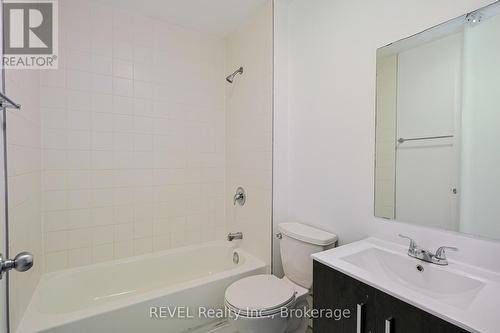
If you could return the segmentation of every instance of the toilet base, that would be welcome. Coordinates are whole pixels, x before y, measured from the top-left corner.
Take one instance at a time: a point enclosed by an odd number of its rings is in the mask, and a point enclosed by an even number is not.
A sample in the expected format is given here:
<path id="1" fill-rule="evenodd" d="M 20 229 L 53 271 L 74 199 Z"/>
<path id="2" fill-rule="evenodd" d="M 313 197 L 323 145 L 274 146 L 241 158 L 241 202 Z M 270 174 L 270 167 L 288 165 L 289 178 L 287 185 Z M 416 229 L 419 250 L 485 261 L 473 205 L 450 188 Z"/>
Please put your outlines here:
<path id="1" fill-rule="evenodd" d="M 285 317 L 281 317 L 280 313 L 269 317 L 243 317 L 241 316 L 237 317 L 236 314 L 231 313 L 230 317 L 228 321 L 232 329 L 239 333 L 306 333 L 308 329 L 309 318 L 300 318 L 292 316 Z M 302 297 L 297 300 L 297 303 L 291 308 L 296 309 L 303 309 L 302 313 L 304 313 L 311 307 L 307 301 L 306 297 Z"/>
<path id="2" fill-rule="evenodd" d="M 288 318 L 287 328 L 284 333 L 303 333 L 307 332 L 309 323 L 309 318 L 303 318 L 305 317 L 298 318 L 292 316 Z M 306 312 L 310 307 L 309 303 L 306 298 L 298 299 L 298 303 L 294 307 L 294 309 L 303 309 L 302 313 L 306 313 Z"/>
<path id="3" fill-rule="evenodd" d="M 271 317 L 258 318 L 244 317 L 239 317 L 231 316 L 228 321 L 230 326 L 238 333 L 285 333 L 287 326 L 288 318 L 282 318 L 278 315 Z"/>

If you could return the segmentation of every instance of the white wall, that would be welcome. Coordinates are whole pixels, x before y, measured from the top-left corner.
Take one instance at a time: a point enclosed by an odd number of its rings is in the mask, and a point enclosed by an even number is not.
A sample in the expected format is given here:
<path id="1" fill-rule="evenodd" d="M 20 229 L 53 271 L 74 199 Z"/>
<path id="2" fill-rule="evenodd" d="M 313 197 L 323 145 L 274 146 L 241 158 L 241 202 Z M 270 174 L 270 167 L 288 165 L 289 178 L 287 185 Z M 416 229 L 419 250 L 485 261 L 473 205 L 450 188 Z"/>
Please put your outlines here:
<path id="1" fill-rule="evenodd" d="M 425 29 L 478 8 L 492 2 L 485 0 L 400 1 L 396 0 L 364 1 L 295 0 L 289 3 L 288 12 L 288 110 L 276 109 L 276 120 L 288 112 L 288 126 L 289 134 L 287 147 L 274 146 L 277 150 L 288 149 L 288 209 L 276 207 L 275 212 L 280 212 L 280 216 L 274 216 L 274 221 L 298 220 L 338 234 L 342 245 L 375 234 L 395 240 L 398 232 L 408 233 L 419 241 L 421 245 L 432 249 L 440 245 L 458 245 L 462 252 L 450 256 L 459 256 L 463 260 L 486 266 L 500 268 L 500 262 L 496 256 L 477 256 L 478 252 L 500 251 L 498 242 L 478 241 L 472 238 L 440 231 L 380 220 L 373 216 L 374 168 L 376 49 L 391 42 L 412 35 Z M 273 170 L 275 174 L 287 172 L 285 168 Z"/>
<path id="2" fill-rule="evenodd" d="M 498 42 L 498 36 L 500 29 L 500 16 L 496 16 L 473 27 L 469 27 L 465 29 L 464 64 L 464 81 L 463 135 L 462 176 L 461 225 L 461 230 L 491 237 L 500 238 L 500 224 L 497 219 L 500 214 L 500 207 L 497 202 L 500 195 L 500 178 L 498 174 L 498 167 L 500 163 L 500 152 L 498 148 L 500 116 L 498 109 L 500 92 L 497 80 L 500 76 L 500 46 Z"/>
<path id="3" fill-rule="evenodd" d="M 288 125 L 288 6 L 291 0 L 274 0 L 274 52 L 273 56 L 274 80 L 273 140 L 273 243 L 273 273 L 278 276 L 282 276 L 283 272 L 281 262 L 279 242 L 275 236 L 279 231 L 279 224 L 288 222 L 288 206 L 289 202 L 288 197 L 289 180 L 288 157 L 289 152 L 288 145 L 289 132 Z"/>
<path id="4" fill-rule="evenodd" d="M 225 160 L 224 41 L 186 30 L 176 26 L 91 1 L 78 0 L 69 2 L 60 1 L 61 58 L 59 71 L 43 71 L 41 82 L 43 169 L 43 212 L 47 271 L 62 269 L 222 238 L 225 232 Z"/>
<path id="5" fill-rule="evenodd" d="M 250 17 L 234 32 L 226 38 L 226 73 L 231 73 L 242 65 L 244 69 L 244 73 L 235 77 L 234 84 L 226 84 L 226 156 L 227 160 L 226 191 L 226 206 L 227 228 L 229 232 L 242 231 L 244 236 L 241 246 L 270 265 L 271 261 L 272 157 L 272 86 L 273 82 L 272 51 L 272 2 L 268 1 Z M 244 206 L 233 205 L 233 196 L 238 186 L 242 186 L 247 191 L 247 199 Z"/>

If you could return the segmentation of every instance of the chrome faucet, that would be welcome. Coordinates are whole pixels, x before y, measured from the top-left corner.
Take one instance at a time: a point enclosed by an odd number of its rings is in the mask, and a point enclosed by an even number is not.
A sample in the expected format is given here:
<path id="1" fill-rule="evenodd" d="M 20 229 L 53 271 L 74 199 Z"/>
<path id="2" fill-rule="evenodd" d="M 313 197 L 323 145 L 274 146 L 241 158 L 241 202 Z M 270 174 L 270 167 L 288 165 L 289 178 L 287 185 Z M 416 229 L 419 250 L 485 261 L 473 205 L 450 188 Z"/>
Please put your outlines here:
<path id="1" fill-rule="evenodd" d="M 230 233 L 227 235 L 227 239 L 228 241 L 239 240 L 243 239 L 243 233 L 241 232 L 232 232 L 234 233 Z"/>
<path id="2" fill-rule="evenodd" d="M 443 246 L 438 248 L 433 258 L 435 263 L 442 265 L 448 265 L 448 263 L 446 255 L 446 250 L 448 250 L 455 251 L 455 252 L 459 251 L 457 247 L 456 247 Z"/>
<path id="3" fill-rule="evenodd" d="M 399 237 L 407 239 L 410 241 L 408 252 L 409 256 L 423 261 L 439 265 L 448 265 L 448 261 L 446 257 L 446 250 L 458 251 L 458 248 L 454 247 L 444 246 L 438 248 L 435 254 L 419 247 L 413 239 L 407 236 L 399 234 Z"/>

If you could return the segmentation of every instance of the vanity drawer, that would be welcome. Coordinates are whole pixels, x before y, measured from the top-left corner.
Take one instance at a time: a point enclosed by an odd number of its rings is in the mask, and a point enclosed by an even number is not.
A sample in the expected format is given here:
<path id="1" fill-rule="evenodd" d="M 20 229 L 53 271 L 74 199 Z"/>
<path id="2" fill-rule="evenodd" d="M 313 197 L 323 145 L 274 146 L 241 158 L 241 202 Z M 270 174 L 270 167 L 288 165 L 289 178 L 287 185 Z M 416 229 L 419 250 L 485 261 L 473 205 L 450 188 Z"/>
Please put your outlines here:
<path id="1" fill-rule="evenodd" d="M 440 333 L 463 333 L 467 331 L 409 304 L 318 262 L 314 260 L 314 309 L 349 309 L 351 314 L 349 318 L 337 320 L 333 318 L 315 318 L 313 325 L 315 333 Z"/>

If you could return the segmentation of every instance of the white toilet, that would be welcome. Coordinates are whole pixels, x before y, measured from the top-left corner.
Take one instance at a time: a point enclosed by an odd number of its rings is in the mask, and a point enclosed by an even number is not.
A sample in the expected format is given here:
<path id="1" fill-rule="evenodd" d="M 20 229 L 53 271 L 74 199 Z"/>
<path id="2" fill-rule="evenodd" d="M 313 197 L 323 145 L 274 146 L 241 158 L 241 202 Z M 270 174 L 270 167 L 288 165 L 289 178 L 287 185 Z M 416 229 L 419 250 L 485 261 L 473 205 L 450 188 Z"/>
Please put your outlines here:
<path id="1" fill-rule="evenodd" d="M 305 309 L 309 308 L 307 297 L 312 286 L 313 278 L 313 262 L 310 256 L 314 253 L 326 250 L 335 246 L 337 241 L 337 236 L 333 234 L 299 223 L 285 223 L 278 225 L 282 236 L 280 243 L 281 257 L 285 275 L 281 280 L 273 275 L 257 275 L 244 278 L 233 283 L 225 291 L 225 306 L 228 311 L 230 325 L 239 333 L 301 333 L 306 332 L 308 324 L 308 318 L 297 318 L 287 315 L 299 309 Z"/>

